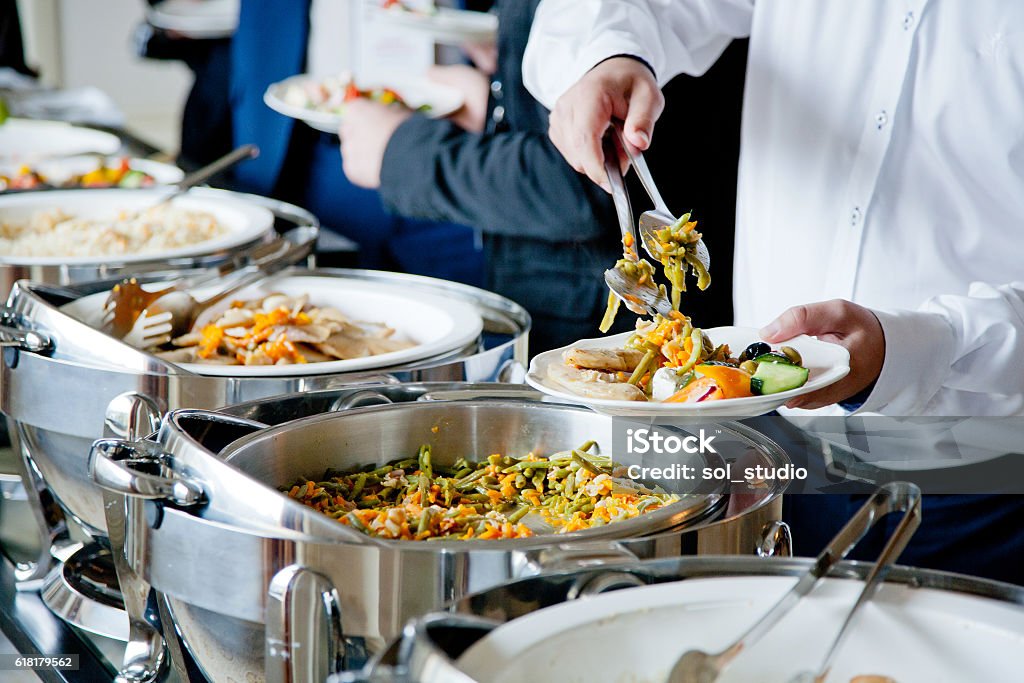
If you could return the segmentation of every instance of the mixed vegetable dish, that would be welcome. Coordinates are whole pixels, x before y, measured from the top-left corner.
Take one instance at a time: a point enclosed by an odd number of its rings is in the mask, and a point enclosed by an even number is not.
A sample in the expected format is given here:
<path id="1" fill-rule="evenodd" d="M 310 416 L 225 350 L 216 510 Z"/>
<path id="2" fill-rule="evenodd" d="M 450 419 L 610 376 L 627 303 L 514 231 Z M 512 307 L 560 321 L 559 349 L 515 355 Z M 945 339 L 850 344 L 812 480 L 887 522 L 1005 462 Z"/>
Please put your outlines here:
<path id="1" fill-rule="evenodd" d="M 133 168 L 129 159 L 123 158 L 115 162 L 103 161 L 95 168 L 84 173 L 62 175 L 48 174 L 37 168 L 27 165 L 22 165 L 8 172 L 0 172 L 0 191 L 19 190 L 77 188 L 107 188 L 111 187 L 126 188 L 152 187 L 156 181 L 152 175 Z"/>
<path id="2" fill-rule="evenodd" d="M 675 223 L 655 232 L 648 247 L 661 264 L 671 287 L 672 312 L 637 322 L 635 331 L 621 349 L 572 348 L 565 352 L 562 363 L 549 366 L 548 372 L 551 379 L 582 396 L 615 400 L 676 402 L 681 403 L 710 401 L 779 393 L 803 386 L 810 375 L 798 351 L 788 345 L 775 350 L 765 342 L 753 342 L 737 356 L 728 345 L 716 345 L 702 329 L 693 326 L 691 320 L 679 311 L 682 293 L 686 291 L 686 276 L 693 273 L 698 288 L 703 290 L 710 286 L 710 274 L 698 257 L 697 249 L 702 236 L 687 213 Z M 639 258 L 630 235 L 624 238 L 624 257 L 614 266 L 642 285 L 654 282 L 655 268 L 647 261 Z M 612 292 L 600 330 L 605 333 L 612 326 L 620 304 L 620 298 Z M 627 307 L 641 314 L 643 309 L 626 300 Z M 658 285 L 663 294 L 666 286 Z"/>
<path id="3" fill-rule="evenodd" d="M 421 540 L 442 539 L 451 540 L 527 538 L 538 534 L 569 533 L 638 517 L 680 500 L 677 495 L 643 487 L 624 475 L 611 459 L 591 452 L 596 443 L 590 441 L 577 448 L 542 457 L 531 452 L 520 458 L 495 453 L 476 463 L 460 457 L 450 467 L 434 464 L 430 446 L 422 445 L 416 457 L 352 471 L 327 470 L 318 480 L 300 479 L 284 491 L 290 497 L 368 535 L 388 539 Z"/>

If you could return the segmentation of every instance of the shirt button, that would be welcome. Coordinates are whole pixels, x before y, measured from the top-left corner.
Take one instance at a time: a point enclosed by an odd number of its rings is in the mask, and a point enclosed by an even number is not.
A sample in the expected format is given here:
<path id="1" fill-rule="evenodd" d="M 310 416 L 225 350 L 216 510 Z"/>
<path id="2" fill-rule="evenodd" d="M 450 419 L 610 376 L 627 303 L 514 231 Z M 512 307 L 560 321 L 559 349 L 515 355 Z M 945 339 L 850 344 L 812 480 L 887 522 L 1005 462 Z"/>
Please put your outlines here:
<path id="1" fill-rule="evenodd" d="M 856 226 L 860 221 L 862 215 L 859 207 L 854 207 L 851 212 L 850 221 L 852 226 Z"/>
<path id="2" fill-rule="evenodd" d="M 492 95 L 495 99 L 501 99 L 503 95 L 503 85 L 500 81 L 496 80 L 491 82 L 490 88 Z"/>
<path id="3" fill-rule="evenodd" d="M 876 114 L 875 118 L 875 122 L 878 129 L 882 129 L 886 125 L 888 121 L 888 116 L 886 110 L 881 110 Z"/>
<path id="4" fill-rule="evenodd" d="M 905 15 L 902 23 L 904 30 L 909 30 L 913 26 L 914 20 L 914 14 L 912 11 L 908 11 Z"/>
<path id="5" fill-rule="evenodd" d="M 495 123 L 502 123 L 505 117 L 506 112 L 504 106 L 499 105 L 494 108 L 492 114 L 492 118 Z"/>

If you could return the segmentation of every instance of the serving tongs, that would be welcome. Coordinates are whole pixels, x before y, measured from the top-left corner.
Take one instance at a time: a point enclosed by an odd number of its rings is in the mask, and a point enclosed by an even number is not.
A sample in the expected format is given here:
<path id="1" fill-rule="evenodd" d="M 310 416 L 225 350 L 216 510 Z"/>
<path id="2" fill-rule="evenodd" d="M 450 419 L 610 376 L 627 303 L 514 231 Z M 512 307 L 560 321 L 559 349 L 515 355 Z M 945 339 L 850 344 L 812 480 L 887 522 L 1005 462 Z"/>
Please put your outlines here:
<path id="1" fill-rule="evenodd" d="M 714 683 L 727 666 L 744 650 L 752 646 L 772 629 L 838 562 L 844 558 L 879 520 L 894 512 L 903 512 L 902 517 L 867 577 L 859 597 L 851 609 L 817 672 L 800 672 L 789 683 L 824 683 L 835 656 L 860 608 L 873 596 L 915 532 L 921 521 L 921 491 L 915 484 L 894 481 L 881 487 L 846 524 L 818 556 L 814 564 L 781 599 L 734 643 L 717 653 L 709 653 L 699 650 L 688 650 L 677 660 L 668 678 L 668 683 Z"/>
<path id="2" fill-rule="evenodd" d="M 643 278 L 636 267 L 630 267 L 629 263 L 619 263 L 614 267 L 605 271 L 604 278 L 608 287 L 630 310 L 639 315 L 648 315 L 652 317 L 656 314 L 668 316 L 673 308 L 663 289 L 657 287 L 651 277 Z M 619 156 L 615 133 L 609 133 L 603 140 L 606 171 L 623 241 L 625 261 L 638 265 L 639 261 L 636 251 L 636 235 L 632 212 L 621 169 L 618 162 Z"/>
<path id="3" fill-rule="evenodd" d="M 645 251 L 658 261 L 660 250 L 656 233 L 677 223 L 679 218 L 673 216 L 656 185 L 649 168 L 642 153 L 636 152 L 625 142 L 621 122 L 615 121 L 611 127 L 621 147 L 634 170 L 642 186 L 655 205 L 654 209 L 642 213 L 639 220 L 639 231 Z M 702 238 L 695 244 L 695 255 L 706 270 L 710 268 L 710 254 Z M 606 150 L 606 161 L 608 156 Z"/>
<path id="4" fill-rule="evenodd" d="M 295 228 L 279 238 L 254 248 L 243 258 L 236 258 L 222 264 L 211 272 L 206 272 L 198 276 L 180 279 L 168 286 L 157 289 L 147 289 L 134 278 L 127 278 L 113 287 L 104 305 L 101 328 L 106 332 L 136 348 L 147 348 L 164 343 L 163 336 L 187 327 L 194 319 L 187 314 L 202 312 L 196 308 L 200 303 L 190 296 L 189 291 L 222 281 L 226 276 L 238 273 L 228 289 L 213 304 L 234 292 L 262 278 L 267 277 L 308 257 L 315 245 L 319 230 L 308 226 Z"/>

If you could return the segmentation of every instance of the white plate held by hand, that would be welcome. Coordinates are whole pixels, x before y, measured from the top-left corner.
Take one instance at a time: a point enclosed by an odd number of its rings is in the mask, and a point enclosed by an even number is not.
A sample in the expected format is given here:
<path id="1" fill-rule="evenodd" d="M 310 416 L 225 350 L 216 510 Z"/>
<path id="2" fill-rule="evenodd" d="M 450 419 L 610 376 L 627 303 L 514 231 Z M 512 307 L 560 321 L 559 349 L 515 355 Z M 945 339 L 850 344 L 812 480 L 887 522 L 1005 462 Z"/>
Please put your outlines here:
<path id="1" fill-rule="evenodd" d="M 426 105 L 429 109 L 423 113 L 430 118 L 441 118 L 454 113 L 463 105 L 464 99 L 461 93 L 456 89 L 436 83 L 425 78 L 414 78 L 390 80 L 386 83 L 369 81 L 365 82 L 356 77 L 357 86 L 363 90 L 370 90 L 387 88 L 397 93 L 411 109 L 415 110 Z M 270 85 L 264 95 L 264 103 L 276 112 L 295 119 L 301 120 L 314 129 L 330 133 L 337 133 L 344 116 L 343 112 L 323 111 L 288 102 L 288 91 L 294 87 L 301 87 L 317 79 L 308 75 L 298 75 Z"/>
<path id="2" fill-rule="evenodd" d="M 571 345 L 543 353 L 533 358 L 526 379 L 529 384 L 545 394 L 575 403 L 585 405 L 600 413 L 617 416 L 656 416 L 749 417 L 768 413 L 798 396 L 816 391 L 837 382 L 849 373 L 850 354 L 844 347 L 806 336 L 801 336 L 786 342 L 801 354 L 804 366 L 809 369 L 809 380 L 800 388 L 774 394 L 691 403 L 640 402 L 590 398 L 579 396 L 549 377 L 548 368 L 553 364 L 563 364 L 563 353 L 570 348 L 622 348 L 632 333 L 628 332 L 603 338 L 581 340 Z M 735 356 L 753 342 L 761 341 L 757 329 L 728 326 L 703 330 L 716 345 L 727 344 Z"/>

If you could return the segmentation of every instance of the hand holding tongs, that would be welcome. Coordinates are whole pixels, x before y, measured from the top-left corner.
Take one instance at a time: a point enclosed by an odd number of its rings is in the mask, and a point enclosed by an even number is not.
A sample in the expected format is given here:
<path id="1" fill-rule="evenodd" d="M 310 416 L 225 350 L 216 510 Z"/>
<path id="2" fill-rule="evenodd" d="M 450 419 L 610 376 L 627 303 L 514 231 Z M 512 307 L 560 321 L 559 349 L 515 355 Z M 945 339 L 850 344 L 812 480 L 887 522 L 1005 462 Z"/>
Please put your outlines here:
<path id="1" fill-rule="evenodd" d="M 768 612 L 734 643 L 720 652 L 713 654 L 691 649 L 678 659 L 669 676 L 668 683 L 713 683 L 740 652 L 756 643 L 816 585 L 862 539 L 875 523 L 892 512 L 902 512 L 903 516 L 874 566 L 866 578 L 861 594 L 848 615 L 817 673 L 803 672 L 791 679 L 791 683 L 822 683 L 827 675 L 835 655 L 860 607 L 872 597 L 920 524 L 921 516 L 921 491 L 916 485 L 903 482 L 893 482 L 885 485 L 872 496 L 817 557 L 815 564 Z"/>

